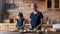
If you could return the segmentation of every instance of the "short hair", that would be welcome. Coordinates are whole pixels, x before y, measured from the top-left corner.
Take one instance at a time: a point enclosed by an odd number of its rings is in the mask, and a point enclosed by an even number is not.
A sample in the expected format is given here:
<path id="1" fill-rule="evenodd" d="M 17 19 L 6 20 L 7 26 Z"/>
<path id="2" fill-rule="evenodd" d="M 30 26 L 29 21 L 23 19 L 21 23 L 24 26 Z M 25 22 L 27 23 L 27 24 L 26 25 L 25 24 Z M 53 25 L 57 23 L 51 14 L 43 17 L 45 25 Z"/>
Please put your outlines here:
<path id="1" fill-rule="evenodd" d="M 36 3 L 33 3 L 33 7 L 35 8 L 39 8 L 38 7 Z"/>
<path id="2" fill-rule="evenodd" d="M 21 11 L 18 15 L 19 17 L 23 17 L 23 13 Z"/>

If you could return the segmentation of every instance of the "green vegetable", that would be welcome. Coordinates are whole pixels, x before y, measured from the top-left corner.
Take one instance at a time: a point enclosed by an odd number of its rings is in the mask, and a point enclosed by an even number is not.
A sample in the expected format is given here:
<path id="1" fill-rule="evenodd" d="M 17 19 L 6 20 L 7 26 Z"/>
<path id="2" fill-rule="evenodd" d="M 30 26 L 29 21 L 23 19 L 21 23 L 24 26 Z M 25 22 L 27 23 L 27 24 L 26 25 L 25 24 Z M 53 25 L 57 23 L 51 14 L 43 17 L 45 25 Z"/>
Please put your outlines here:
<path id="1" fill-rule="evenodd" d="M 23 32 L 26 32 L 26 30 L 23 30 Z"/>
<path id="2" fill-rule="evenodd" d="M 36 29 L 33 30 L 36 31 Z"/>
<path id="3" fill-rule="evenodd" d="M 35 31 L 38 33 L 39 33 L 39 31 Z"/>
<path id="4" fill-rule="evenodd" d="M 20 28 L 19 32 L 23 32 L 22 28 L 21 30 Z"/>

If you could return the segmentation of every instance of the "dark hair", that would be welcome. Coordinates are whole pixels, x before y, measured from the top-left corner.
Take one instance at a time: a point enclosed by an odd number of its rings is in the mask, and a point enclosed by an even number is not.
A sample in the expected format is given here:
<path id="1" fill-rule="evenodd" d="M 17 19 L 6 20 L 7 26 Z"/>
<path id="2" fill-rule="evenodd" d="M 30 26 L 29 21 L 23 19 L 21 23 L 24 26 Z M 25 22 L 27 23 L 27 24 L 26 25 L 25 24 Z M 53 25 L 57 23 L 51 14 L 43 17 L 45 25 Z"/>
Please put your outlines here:
<path id="1" fill-rule="evenodd" d="M 34 8 L 38 8 L 37 4 L 35 3 L 33 4 Z"/>
<path id="2" fill-rule="evenodd" d="M 18 15 L 19 17 L 23 17 L 23 13 L 21 11 Z"/>

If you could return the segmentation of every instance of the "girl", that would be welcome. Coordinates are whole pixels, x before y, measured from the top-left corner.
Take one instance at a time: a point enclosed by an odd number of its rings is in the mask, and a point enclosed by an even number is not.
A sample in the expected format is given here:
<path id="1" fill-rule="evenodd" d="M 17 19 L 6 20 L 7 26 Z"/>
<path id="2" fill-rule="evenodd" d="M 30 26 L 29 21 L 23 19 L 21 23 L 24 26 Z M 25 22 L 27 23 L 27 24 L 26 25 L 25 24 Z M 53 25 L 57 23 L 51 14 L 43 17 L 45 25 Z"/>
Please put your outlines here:
<path id="1" fill-rule="evenodd" d="M 24 29 L 24 24 L 25 26 L 23 14 L 21 13 L 19 13 L 18 16 L 16 28 L 17 26 L 18 30 L 23 29 Z"/>

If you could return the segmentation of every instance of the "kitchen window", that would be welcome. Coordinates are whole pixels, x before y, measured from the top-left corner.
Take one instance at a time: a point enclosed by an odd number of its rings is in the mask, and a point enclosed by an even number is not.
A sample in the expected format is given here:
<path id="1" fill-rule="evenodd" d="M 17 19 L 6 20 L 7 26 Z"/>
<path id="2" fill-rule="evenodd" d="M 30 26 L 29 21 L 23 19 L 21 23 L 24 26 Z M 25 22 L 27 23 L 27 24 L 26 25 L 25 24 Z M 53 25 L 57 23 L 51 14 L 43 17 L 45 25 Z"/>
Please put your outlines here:
<path id="1" fill-rule="evenodd" d="M 60 6 L 59 2 L 60 4 L 60 0 L 46 0 L 47 4 L 47 8 L 55 9 L 59 9 L 60 8 L 59 4 Z"/>
<path id="2" fill-rule="evenodd" d="M 55 8 L 59 8 L 59 0 L 55 0 L 54 8 L 55 6 Z"/>
<path id="3" fill-rule="evenodd" d="M 51 0 L 47 0 L 47 8 L 51 8 L 52 5 L 51 2 L 52 4 Z"/>

